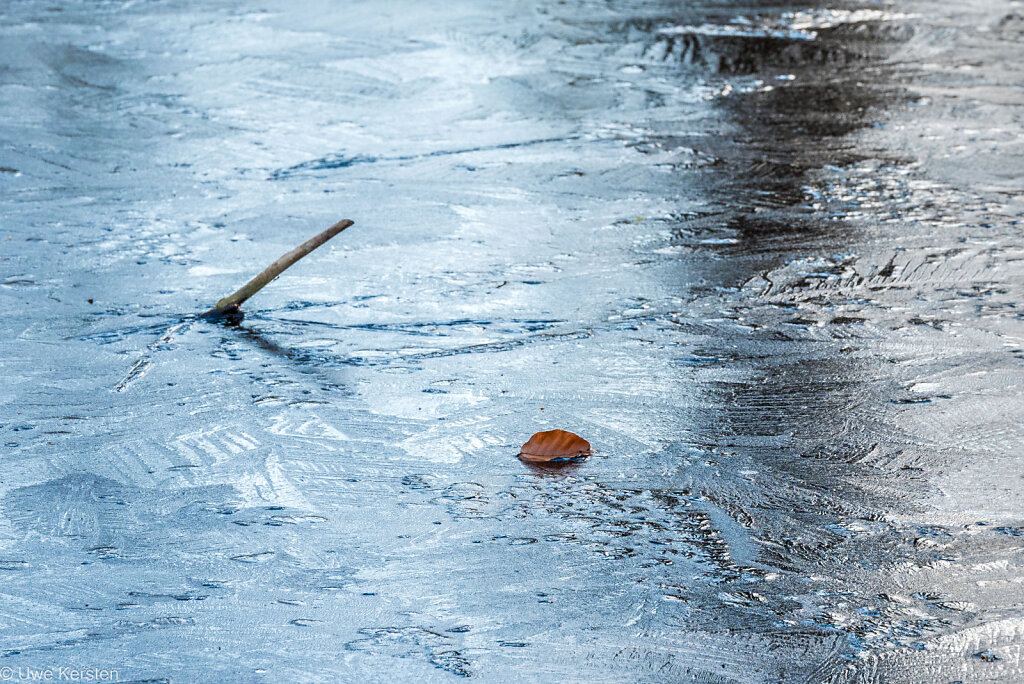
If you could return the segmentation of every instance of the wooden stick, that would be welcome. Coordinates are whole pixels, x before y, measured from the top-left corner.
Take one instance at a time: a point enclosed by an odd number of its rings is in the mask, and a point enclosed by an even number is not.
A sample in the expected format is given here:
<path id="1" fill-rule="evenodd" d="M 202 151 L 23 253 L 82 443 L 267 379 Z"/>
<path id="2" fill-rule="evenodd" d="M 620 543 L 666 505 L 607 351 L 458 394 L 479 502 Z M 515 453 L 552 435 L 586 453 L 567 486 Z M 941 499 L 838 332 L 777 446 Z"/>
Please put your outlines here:
<path id="1" fill-rule="evenodd" d="M 215 306 L 200 316 L 204 318 L 220 318 L 237 312 L 244 302 L 298 261 L 339 233 L 353 225 L 353 221 L 345 219 L 338 222 L 294 249 L 283 255 L 234 293 L 218 301 Z"/>

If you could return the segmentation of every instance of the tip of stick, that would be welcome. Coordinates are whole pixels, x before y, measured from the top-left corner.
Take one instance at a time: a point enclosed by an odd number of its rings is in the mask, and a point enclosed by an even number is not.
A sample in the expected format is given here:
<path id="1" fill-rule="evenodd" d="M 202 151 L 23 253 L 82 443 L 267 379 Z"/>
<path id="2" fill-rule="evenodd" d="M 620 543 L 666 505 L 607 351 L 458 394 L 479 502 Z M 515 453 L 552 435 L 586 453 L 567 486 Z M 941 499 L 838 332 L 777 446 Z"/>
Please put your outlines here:
<path id="1" fill-rule="evenodd" d="M 216 306 L 200 314 L 200 318 L 211 320 L 219 320 L 232 317 L 240 313 L 240 305 L 236 304 L 232 304 L 225 306 Z"/>

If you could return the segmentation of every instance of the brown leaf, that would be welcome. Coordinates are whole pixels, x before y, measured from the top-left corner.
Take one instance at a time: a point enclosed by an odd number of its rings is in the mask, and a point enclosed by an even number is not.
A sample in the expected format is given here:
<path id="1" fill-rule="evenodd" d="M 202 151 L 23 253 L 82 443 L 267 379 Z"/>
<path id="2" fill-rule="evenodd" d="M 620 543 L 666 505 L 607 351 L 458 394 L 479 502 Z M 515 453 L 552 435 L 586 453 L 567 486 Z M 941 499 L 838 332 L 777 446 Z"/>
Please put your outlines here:
<path id="1" fill-rule="evenodd" d="M 522 447 L 519 456 L 522 460 L 530 462 L 547 462 L 588 457 L 592 452 L 590 442 L 571 432 L 557 429 L 555 430 L 535 433 Z"/>

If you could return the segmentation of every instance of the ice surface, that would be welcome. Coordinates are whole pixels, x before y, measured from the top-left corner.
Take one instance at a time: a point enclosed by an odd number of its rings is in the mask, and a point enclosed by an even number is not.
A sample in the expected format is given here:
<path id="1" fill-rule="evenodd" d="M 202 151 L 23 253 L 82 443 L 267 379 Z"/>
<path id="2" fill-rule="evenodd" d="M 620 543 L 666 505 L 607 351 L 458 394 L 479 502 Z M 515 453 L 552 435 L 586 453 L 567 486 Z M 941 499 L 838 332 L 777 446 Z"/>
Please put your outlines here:
<path id="1" fill-rule="evenodd" d="M 621 1 L 509 2 L 6 1 L 0 20 L 0 666 L 116 668 L 122 681 L 387 681 L 826 682 L 1016 681 L 1024 678 L 1023 468 L 1024 116 L 1024 7 L 1005 0 L 802 3 Z M 240 325 L 191 320 L 291 247 L 343 217 L 357 223 L 249 301 Z M 534 468 L 515 458 L 533 432 L 558 428 L 580 433 L 598 452 L 583 464 Z"/>

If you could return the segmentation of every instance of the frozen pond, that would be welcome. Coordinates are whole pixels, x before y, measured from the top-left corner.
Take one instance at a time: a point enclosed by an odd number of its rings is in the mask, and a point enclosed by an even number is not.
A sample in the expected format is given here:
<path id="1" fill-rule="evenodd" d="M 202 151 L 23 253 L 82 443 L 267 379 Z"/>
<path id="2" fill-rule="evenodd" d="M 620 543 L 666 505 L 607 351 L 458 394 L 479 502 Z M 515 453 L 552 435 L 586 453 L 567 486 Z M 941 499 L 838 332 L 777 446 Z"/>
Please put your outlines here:
<path id="1" fill-rule="evenodd" d="M 108 668 L 128 682 L 516 681 L 671 682 L 1013 682 L 1024 678 L 1024 3 L 1004 0 L 803 3 L 639 0 L 380 2 L 5 0 L 0 18 L 0 668 Z M 243 321 L 219 324 L 191 319 L 285 251 L 343 217 L 357 223 L 246 303 Z M 598 449 L 584 464 L 542 468 L 517 461 L 518 447 L 536 430 L 573 429 Z"/>

